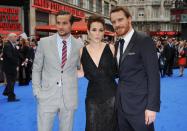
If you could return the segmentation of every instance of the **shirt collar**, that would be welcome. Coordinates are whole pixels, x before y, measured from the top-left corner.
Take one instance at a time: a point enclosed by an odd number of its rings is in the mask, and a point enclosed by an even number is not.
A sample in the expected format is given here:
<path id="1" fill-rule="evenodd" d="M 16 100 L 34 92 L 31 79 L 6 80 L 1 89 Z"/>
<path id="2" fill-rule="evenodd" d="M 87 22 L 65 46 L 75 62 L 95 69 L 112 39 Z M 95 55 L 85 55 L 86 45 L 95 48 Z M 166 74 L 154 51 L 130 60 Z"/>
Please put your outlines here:
<path id="1" fill-rule="evenodd" d="M 173 44 L 168 42 L 168 43 L 171 48 L 172 45 Z"/>
<path id="2" fill-rule="evenodd" d="M 16 45 L 16 43 L 13 43 L 13 42 L 9 40 L 9 41 L 12 45 L 14 48 Z"/>
<path id="3" fill-rule="evenodd" d="M 67 43 L 71 43 L 71 33 L 70 36 L 66 39 L 62 39 L 58 33 L 57 34 L 57 39 L 58 43 L 62 43 L 63 40 L 66 40 Z"/>
<path id="4" fill-rule="evenodd" d="M 123 36 L 124 41 L 125 39 L 125 44 L 127 42 L 128 44 L 134 32 L 134 29 L 131 29 L 130 33 L 129 31 L 125 36 Z"/>

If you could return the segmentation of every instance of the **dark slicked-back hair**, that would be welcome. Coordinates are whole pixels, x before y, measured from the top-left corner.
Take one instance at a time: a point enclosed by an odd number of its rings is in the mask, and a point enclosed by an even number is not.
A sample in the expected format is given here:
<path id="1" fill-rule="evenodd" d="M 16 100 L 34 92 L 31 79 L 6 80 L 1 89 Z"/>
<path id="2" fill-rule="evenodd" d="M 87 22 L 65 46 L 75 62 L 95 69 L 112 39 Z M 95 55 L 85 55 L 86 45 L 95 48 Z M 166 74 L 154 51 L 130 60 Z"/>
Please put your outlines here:
<path id="1" fill-rule="evenodd" d="M 70 12 L 64 11 L 59 11 L 57 14 L 57 16 L 64 15 L 70 15 L 70 20 L 71 26 L 75 20 L 75 18 Z"/>
<path id="2" fill-rule="evenodd" d="M 91 15 L 88 19 L 87 25 L 87 29 L 90 30 L 91 25 L 93 22 L 97 22 L 102 24 L 104 28 L 105 26 L 105 21 L 103 17 L 98 15 Z"/>
<path id="3" fill-rule="evenodd" d="M 111 14 L 117 12 L 122 11 L 127 18 L 131 17 L 131 15 L 127 7 L 117 6 L 115 7 L 110 11 L 110 17 L 111 15 Z"/>

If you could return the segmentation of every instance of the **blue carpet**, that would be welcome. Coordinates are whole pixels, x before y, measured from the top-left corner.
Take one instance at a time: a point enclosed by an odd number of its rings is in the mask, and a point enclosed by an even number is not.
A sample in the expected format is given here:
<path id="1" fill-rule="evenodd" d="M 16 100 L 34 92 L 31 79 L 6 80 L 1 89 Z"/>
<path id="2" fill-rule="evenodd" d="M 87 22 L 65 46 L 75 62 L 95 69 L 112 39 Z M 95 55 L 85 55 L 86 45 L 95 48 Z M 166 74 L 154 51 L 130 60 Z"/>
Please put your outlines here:
<path id="1" fill-rule="evenodd" d="M 157 114 L 157 119 L 155 125 L 156 131 L 187 131 L 187 74 L 186 70 L 184 77 L 178 77 L 178 70 L 175 70 L 173 77 L 166 77 L 161 79 L 161 112 Z M 15 90 L 17 96 L 22 101 L 14 103 L 8 103 L 5 97 L 1 95 L 5 86 L 0 86 L 0 131 L 37 131 L 36 122 L 36 103 L 35 99 L 32 94 L 32 90 L 31 85 L 22 87 L 16 85 Z M 84 131 L 85 127 L 85 101 L 84 103 L 85 97 L 87 84 L 87 80 L 83 78 L 79 80 L 79 107 L 75 114 L 74 125 L 73 131 Z M 53 131 L 58 131 L 58 122 L 56 117 L 54 125 Z"/>

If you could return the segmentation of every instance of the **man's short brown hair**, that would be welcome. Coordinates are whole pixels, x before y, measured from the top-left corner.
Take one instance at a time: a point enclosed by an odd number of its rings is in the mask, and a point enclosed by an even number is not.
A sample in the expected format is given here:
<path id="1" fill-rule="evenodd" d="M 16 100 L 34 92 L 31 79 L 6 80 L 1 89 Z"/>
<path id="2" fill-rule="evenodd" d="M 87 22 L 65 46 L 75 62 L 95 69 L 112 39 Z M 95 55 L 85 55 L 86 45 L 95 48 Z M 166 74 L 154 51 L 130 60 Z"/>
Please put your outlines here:
<path id="1" fill-rule="evenodd" d="M 75 18 L 70 12 L 64 11 L 59 11 L 56 16 L 63 15 L 70 15 L 70 22 L 72 26 L 73 22 L 74 24 Z"/>
<path id="2" fill-rule="evenodd" d="M 125 13 L 124 14 L 127 18 L 131 17 L 131 15 L 127 7 L 117 6 L 115 7 L 110 11 L 110 17 L 111 15 L 111 14 L 117 12 L 121 11 Z"/>

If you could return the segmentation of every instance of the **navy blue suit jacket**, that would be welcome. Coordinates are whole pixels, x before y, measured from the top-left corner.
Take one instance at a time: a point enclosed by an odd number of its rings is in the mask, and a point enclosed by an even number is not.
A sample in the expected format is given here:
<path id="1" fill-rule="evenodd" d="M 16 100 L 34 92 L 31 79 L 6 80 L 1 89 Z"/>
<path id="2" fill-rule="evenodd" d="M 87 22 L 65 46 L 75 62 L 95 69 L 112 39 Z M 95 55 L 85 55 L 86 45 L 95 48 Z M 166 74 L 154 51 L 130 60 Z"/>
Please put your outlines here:
<path id="1" fill-rule="evenodd" d="M 123 111 L 128 114 L 135 114 L 142 113 L 147 109 L 158 112 L 160 109 L 160 77 L 158 65 L 158 59 L 155 45 L 152 39 L 148 36 L 142 33 L 138 32 L 135 31 L 122 57 L 122 59 L 118 70 L 119 74 L 118 73 L 119 79 L 119 83 L 117 92 L 116 103 L 118 106 L 122 107 Z M 118 44 L 116 44 L 116 49 L 118 49 Z"/>

